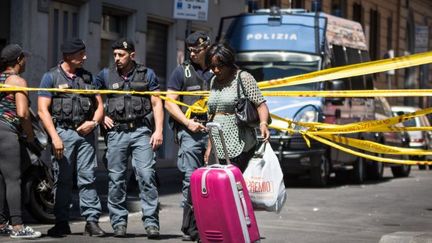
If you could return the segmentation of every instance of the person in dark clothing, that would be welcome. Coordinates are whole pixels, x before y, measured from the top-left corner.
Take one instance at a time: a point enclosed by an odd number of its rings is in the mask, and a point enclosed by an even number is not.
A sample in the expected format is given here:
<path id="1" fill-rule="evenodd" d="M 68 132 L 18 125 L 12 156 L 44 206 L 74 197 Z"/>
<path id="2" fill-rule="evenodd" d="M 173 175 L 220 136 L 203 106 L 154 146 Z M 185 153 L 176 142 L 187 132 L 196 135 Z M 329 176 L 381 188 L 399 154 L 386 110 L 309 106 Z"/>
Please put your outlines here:
<path id="1" fill-rule="evenodd" d="M 38 113 L 46 130 L 52 140 L 55 201 L 54 212 L 56 219 L 55 225 L 47 232 L 49 236 L 60 237 L 71 233 L 69 225 L 69 208 L 72 193 L 74 169 L 76 168 L 77 181 L 79 192 L 81 214 L 87 221 L 84 231 L 84 235 L 97 236 L 102 236 L 106 233 L 100 228 L 98 223 L 101 212 L 101 204 L 95 188 L 95 171 L 97 164 L 95 142 L 96 136 L 94 131 L 103 118 L 103 108 L 102 99 L 99 94 L 82 94 L 39 91 L 38 98 Z M 43 75 L 40 87 L 45 88 L 82 89 L 90 90 L 95 88 L 93 77 L 91 73 L 82 68 L 86 57 L 85 46 L 82 40 L 75 38 L 64 41 L 61 49 L 63 53 L 63 61 Z"/>
<path id="2" fill-rule="evenodd" d="M 106 115 L 104 121 L 104 127 L 107 131 L 105 138 L 107 144 L 106 159 L 109 180 L 108 191 L 108 207 L 110 215 L 111 224 L 114 230 L 114 237 L 125 237 L 127 229 L 128 211 L 126 207 L 127 189 L 126 181 L 128 160 L 130 156 L 140 192 L 143 224 L 149 239 L 159 239 L 158 189 L 157 191 L 155 168 L 156 163 L 155 152 L 162 143 L 163 139 L 163 105 L 160 97 L 153 95 L 123 94 L 108 94 L 106 101 Z M 112 47 L 115 65 L 104 69 L 97 75 L 98 88 L 122 91 L 159 91 L 159 81 L 153 70 L 134 61 L 135 49 L 133 42 L 126 39 L 121 39 L 113 43 Z"/>
<path id="3" fill-rule="evenodd" d="M 179 144 L 178 158 L 177 165 L 180 171 L 183 172 L 183 200 L 182 205 L 185 211 L 183 218 L 183 225 L 189 225 L 186 221 L 190 220 L 188 216 L 191 206 L 191 202 L 188 198 L 190 181 L 190 177 L 193 172 L 204 164 L 204 154 L 206 150 L 207 140 L 207 135 L 205 131 L 205 123 L 207 120 L 207 114 L 191 114 L 189 118 L 186 115 L 186 108 L 171 102 L 165 102 L 165 108 L 170 113 L 176 131 L 175 135 Z M 203 91 L 208 90 L 209 85 L 209 81 L 213 75 L 205 64 L 205 55 L 206 51 L 210 45 L 210 37 L 202 31 L 198 31 L 193 33 L 186 38 L 186 44 L 190 54 L 190 58 L 177 67 L 172 73 L 167 85 L 168 91 Z M 202 97 L 196 96 L 181 96 L 177 94 L 168 94 L 167 97 L 175 100 L 179 100 L 186 104 L 191 105 Z M 182 240 L 194 240 L 198 237 L 197 232 L 191 233 L 187 226 L 182 228 L 184 235 Z"/>
<path id="4" fill-rule="evenodd" d="M 23 239 L 24 238 L 37 238 L 41 236 L 41 232 L 33 230 L 31 227 L 23 225 L 22 214 L 21 189 L 21 154 L 19 137 L 24 135 L 26 140 L 30 143 L 34 141 L 34 135 L 30 119 L 29 103 L 27 91 L 18 91 L 14 92 L 4 92 L 0 93 L 0 235 L 10 235 L 11 238 Z M 27 82 L 18 75 L 25 71 L 26 58 L 27 54 L 18 44 L 10 44 L 2 50 L 0 58 L 0 84 L 5 85 L 23 87 L 27 87 Z"/>

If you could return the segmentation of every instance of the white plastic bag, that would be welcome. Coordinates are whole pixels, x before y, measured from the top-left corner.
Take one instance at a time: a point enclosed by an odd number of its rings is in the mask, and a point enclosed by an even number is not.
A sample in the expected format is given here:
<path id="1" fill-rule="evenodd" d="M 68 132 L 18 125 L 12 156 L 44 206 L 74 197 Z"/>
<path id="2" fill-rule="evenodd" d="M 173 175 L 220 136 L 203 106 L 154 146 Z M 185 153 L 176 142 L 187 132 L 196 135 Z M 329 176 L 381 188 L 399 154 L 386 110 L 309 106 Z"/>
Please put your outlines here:
<path id="1" fill-rule="evenodd" d="M 254 157 L 250 160 L 246 169 L 243 174 L 249 193 L 253 205 L 255 209 L 262 209 L 268 211 L 279 212 L 284 204 L 286 199 L 286 192 L 283 178 L 283 174 L 278 159 L 273 150 L 268 142 L 264 142 L 261 146 Z"/>

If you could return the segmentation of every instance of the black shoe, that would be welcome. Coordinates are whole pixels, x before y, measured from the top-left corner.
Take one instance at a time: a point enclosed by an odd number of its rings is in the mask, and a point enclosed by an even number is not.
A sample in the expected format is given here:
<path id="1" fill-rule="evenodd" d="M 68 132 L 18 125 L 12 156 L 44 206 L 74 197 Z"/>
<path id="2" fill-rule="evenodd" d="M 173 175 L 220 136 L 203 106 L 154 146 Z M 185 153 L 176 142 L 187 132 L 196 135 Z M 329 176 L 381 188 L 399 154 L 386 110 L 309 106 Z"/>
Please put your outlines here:
<path id="1" fill-rule="evenodd" d="M 92 222 L 90 221 L 86 223 L 84 231 L 84 235 L 95 236 L 100 237 L 105 235 L 105 233 L 100 227 L 97 222 Z"/>
<path id="2" fill-rule="evenodd" d="M 114 228 L 114 237 L 118 237 L 121 238 L 126 237 L 126 229 L 127 229 L 125 225 L 119 225 Z"/>
<path id="3" fill-rule="evenodd" d="M 147 234 L 147 238 L 150 239 L 158 239 L 160 235 L 159 230 L 156 226 L 149 226 L 145 228 Z"/>
<path id="4" fill-rule="evenodd" d="M 47 235 L 51 237 L 63 237 L 66 235 L 72 234 L 71 233 L 71 232 L 68 222 L 58 222 L 60 223 L 56 223 L 52 228 L 47 231 Z"/>

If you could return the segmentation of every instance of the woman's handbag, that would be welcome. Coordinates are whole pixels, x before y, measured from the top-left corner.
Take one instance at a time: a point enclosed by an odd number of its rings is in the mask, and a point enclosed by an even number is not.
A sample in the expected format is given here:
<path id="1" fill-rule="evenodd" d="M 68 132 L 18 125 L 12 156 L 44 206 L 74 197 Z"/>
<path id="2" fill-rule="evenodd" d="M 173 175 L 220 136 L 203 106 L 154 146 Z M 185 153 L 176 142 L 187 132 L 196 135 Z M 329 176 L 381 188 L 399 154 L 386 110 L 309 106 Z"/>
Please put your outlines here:
<path id="1" fill-rule="evenodd" d="M 236 122 L 238 126 L 248 126 L 252 128 L 258 127 L 260 121 L 257 109 L 253 102 L 250 101 L 246 93 L 241 79 L 241 75 L 242 71 L 238 73 L 237 78 L 237 97 L 235 105 L 235 108 Z M 243 91 L 244 97 L 240 98 L 240 86 Z"/>

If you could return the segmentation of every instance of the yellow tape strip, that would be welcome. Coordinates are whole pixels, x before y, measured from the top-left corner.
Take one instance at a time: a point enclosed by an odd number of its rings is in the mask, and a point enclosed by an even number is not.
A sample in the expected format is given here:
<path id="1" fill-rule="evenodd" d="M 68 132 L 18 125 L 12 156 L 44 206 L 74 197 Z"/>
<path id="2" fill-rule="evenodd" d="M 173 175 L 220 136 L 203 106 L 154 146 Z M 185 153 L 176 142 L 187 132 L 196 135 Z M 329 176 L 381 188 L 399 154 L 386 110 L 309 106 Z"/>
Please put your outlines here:
<path id="1" fill-rule="evenodd" d="M 397 69 L 420 65 L 427 64 L 432 62 L 432 52 L 426 52 L 408 56 L 398 57 L 390 59 L 385 59 L 381 60 L 338 67 L 327 69 L 305 74 L 284 78 L 267 81 L 259 82 L 258 85 L 261 89 L 266 89 L 285 86 L 311 83 L 331 80 L 335 80 L 350 77 L 387 71 Z"/>
<path id="2" fill-rule="evenodd" d="M 407 97 L 432 96 L 432 89 L 407 89 L 405 90 L 351 90 L 329 91 L 313 91 L 315 90 L 307 91 L 262 91 L 263 96 L 276 97 L 327 97 L 342 98 L 365 97 L 400 97 L 402 96 Z"/>
<path id="3" fill-rule="evenodd" d="M 352 138 L 335 135 L 321 135 L 319 136 L 334 142 L 352 147 L 373 153 L 384 154 L 407 155 L 416 155 L 420 156 L 425 155 L 432 155 L 432 151 L 425 150 L 421 149 L 417 149 L 405 148 L 393 146 L 384 145 L 376 142 Z"/>
<path id="4" fill-rule="evenodd" d="M 405 160 L 388 158 L 384 158 L 367 154 L 352 150 L 344 147 L 321 137 L 310 134 L 306 134 L 306 136 L 308 136 L 313 139 L 317 140 L 317 141 L 350 154 L 379 162 L 388 163 L 400 164 L 411 165 L 432 165 L 432 161 L 425 161 Z"/>

